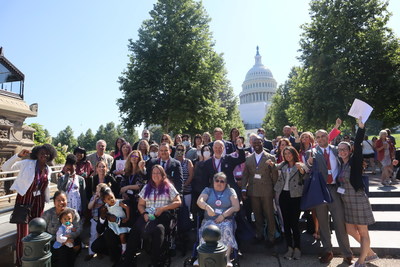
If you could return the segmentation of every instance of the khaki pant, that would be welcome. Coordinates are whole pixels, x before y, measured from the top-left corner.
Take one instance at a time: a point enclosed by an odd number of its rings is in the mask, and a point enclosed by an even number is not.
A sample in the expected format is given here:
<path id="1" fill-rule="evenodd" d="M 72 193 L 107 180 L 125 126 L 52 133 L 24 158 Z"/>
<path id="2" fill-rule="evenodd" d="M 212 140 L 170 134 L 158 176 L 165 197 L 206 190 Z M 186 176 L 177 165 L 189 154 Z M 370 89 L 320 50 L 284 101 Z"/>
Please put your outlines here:
<path id="1" fill-rule="evenodd" d="M 256 233 L 258 237 L 262 237 L 264 234 L 264 222 L 267 221 L 268 235 L 268 239 L 273 242 L 276 229 L 274 217 L 273 197 L 258 197 L 250 196 L 252 208 L 255 216 Z"/>

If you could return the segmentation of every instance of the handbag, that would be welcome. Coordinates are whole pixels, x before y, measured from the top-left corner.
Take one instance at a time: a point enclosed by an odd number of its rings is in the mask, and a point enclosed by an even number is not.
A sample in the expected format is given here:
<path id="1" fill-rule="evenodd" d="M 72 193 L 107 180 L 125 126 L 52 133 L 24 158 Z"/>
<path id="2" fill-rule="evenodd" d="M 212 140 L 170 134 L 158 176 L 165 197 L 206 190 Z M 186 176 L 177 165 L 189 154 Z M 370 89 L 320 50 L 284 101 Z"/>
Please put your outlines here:
<path id="1" fill-rule="evenodd" d="M 17 224 L 28 224 L 29 222 L 29 216 L 31 211 L 32 205 L 30 204 L 18 204 L 16 203 L 14 207 L 14 209 L 10 217 L 10 223 Z"/>
<path id="2" fill-rule="evenodd" d="M 305 179 L 304 184 L 303 190 L 303 194 L 301 200 L 301 210 L 308 210 L 313 208 L 321 204 L 326 203 L 332 203 L 332 198 L 328 189 L 326 185 L 326 182 L 319 170 L 318 165 L 316 160 L 314 160 L 314 164 L 313 166 L 311 175 L 309 179 Z"/>

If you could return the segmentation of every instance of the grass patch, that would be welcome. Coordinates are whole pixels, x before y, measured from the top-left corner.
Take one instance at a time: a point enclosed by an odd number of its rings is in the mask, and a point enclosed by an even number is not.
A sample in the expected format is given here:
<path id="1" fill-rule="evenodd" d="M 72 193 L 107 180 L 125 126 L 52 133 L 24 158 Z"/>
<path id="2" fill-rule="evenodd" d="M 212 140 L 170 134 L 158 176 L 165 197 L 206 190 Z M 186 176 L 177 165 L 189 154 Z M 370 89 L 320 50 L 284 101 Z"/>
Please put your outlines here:
<path id="1" fill-rule="evenodd" d="M 396 147 L 400 147 L 400 134 L 392 134 L 393 137 L 395 137 L 396 143 Z"/>

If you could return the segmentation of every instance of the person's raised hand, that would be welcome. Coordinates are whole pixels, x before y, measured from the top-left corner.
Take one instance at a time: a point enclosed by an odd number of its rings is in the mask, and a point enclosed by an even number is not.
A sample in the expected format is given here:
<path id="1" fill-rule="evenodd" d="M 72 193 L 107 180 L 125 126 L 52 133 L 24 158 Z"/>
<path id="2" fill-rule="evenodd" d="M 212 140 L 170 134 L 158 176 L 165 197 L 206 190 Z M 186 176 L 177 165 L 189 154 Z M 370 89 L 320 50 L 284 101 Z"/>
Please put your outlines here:
<path id="1" fill-rule="evenodd" d="M 138 164 L 139 169 L 142 170 L 145 168 L 145 161 L 143 160 L 141 160 Z"/>
<path id="2" fill-rule="evenodd" d="M 364 126 L 364 123 L 362 121 L 362 117 L 361 116 L 357 119 L 356 120 L 360 129 L 361 127 L 363 130 Z"/>
<path id="3" fill-rule="evenodd" d="M 342 124 L 342 120 L 339 118 L 336 119 L 335 127 L 334 128 L 338 129 L 341 125 Z"/>
<path id="4" fill-rule="evenodd" d="M 243 148 L 243 146 L 242 139 L 238 137 L 236 140 L 236 144 L 238 148 Z"/>
<path id="5" fill-rule="evenodd" d="M 272 167 L 273 165 L 274 167 L 274 162 L 270 159 L 269 158 L 266 162 L 266 164 Z"/>
<path id="6" fill-rule="evenodd" d="M 18 154 L 18 157 L 23 158 L 28 156 L 31 152 L 31 151 L 26 149 L 22 149 Z"/>

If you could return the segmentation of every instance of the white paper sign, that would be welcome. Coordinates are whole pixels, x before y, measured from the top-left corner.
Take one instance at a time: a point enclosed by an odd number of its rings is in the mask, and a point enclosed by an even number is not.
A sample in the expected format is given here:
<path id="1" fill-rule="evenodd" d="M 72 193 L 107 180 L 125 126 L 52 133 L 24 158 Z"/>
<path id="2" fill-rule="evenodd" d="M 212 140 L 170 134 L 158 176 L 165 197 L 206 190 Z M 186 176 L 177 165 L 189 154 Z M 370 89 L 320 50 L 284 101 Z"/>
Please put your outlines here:
<path id="1" fill-rule="evenodd" d="M 357 118 L 362 117 L 362 123 L 365 123 L 368 119 L 373 109 L 371 106 L 364 102 L 358 99 L 355 99 L 352 105 L 348 114 L 350 116 Z"/>
<path id="2" fill-rule="evenodd" d="M 116 160 L 116 170 L 119 171 L 123 171 L 125 167 L 126 160 Z"/>

